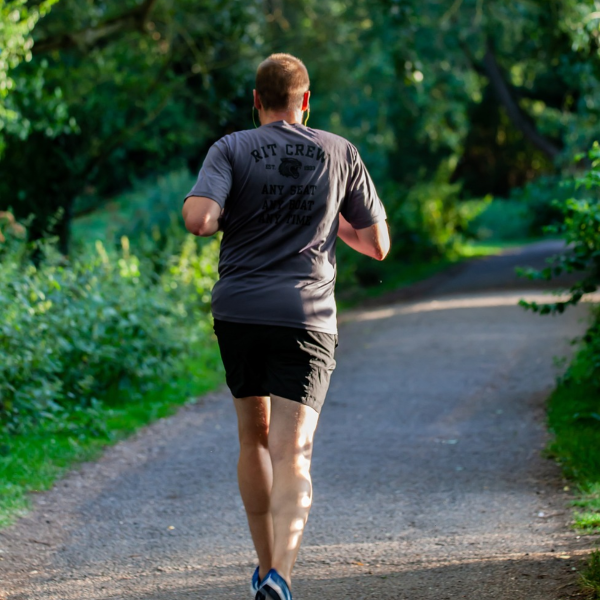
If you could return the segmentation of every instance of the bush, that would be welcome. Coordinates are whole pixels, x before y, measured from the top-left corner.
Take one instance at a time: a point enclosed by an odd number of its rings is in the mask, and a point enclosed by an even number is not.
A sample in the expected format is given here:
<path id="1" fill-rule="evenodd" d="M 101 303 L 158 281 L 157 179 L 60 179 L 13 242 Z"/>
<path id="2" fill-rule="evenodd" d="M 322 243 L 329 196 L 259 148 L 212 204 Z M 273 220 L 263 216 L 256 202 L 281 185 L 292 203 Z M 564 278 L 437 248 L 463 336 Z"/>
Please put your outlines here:
<path id="1" fill-rule="evenodd" d="M 600 145 L 596 141 L 588 154 L 591 163 L 590 167 L 583 175 L 572 182 L 572 188 L 577 191 L 586 190 L 578 197 L 572 197 L 563 202 L 555 201 L 555 205 L 562 213 L 561 223 L 547 227 L 544 231 L 562 236 L 568 248 L 562 253 L 552 258 L 547 268 L 541 270 L 522 269 L 521 274 L 532 279 L 549 280 L 564 273 L 577 273 L 581 276 L 568 290 L 569 298 L 564 301 L 544 304 L 530 303 L 521 300 L 522 306 L 544 314 L 563 312 L 567 306 L 576 304 L 587 294 L 595 292 L 600 284 Z"/>
<path id="2" fill-rule="evenodd" d="M 560 206 L 576 193 L 576 183 L 571 179 L 566 180 L 560 176 L 550 176 L 546 175 L 538 177 L 521 188 L 516 189 L 511 193 L 510 200 L 522 206 L 524 210 L 524 215 L 528 226 L 527 235 L 537 237 L 543 234 L 548 227 L 556 226 L 561 223 L 563 214 Z"/>
<path id="3" fill-rule="evenodd" d="M 511 193 L 509 198 L 498 198 L 490 199 L 483 211 L 473 219 L 469 226 L 469 233 L 474 237 L 481 240 L 496 240 L 500 241 L 523 240 L 542 236 L 548 227 L 558 225 L 562 220 L 562 212 L 559 206 L 575 194 L 575 187 L 572 180 L 563 181 L 559 176 L 541 176 L 522 187 L 514 189 Z"/>
<path id="4" fill-rule="evenodd" d="M 490 199 L 479 215 L 477 215 L 469 225 L 469 232 L 478 240 L 495 240 L 499 241 L 522 240 L 528 238 L 530 234 L 532 221 L 528 206 L 519 201 L 498 198 Z"/>
<path id="5" fill-rule="evenodd" d="M 173 171 L 163 176 L 136 183 L 131 191 L 122 194 L 102 205 L 102 209 L 76 219 L 73 223 L 73 245 L 75 253 L 82 251 L 97 239 L 101 239 L 108 247 L 118 248 L 123 235 L 128 238 L 138 257 L 151 261 L 159 271 L 166 266 L 172 256 L 177 254 L 188 235 L 181 218 L 181 211 L 183 199 L 195 183 L 195 177 L 187 171 Z"/>
<path id="6" fill-rule="evenodd" d="M 170 257 L 161 273 L 157 274 L 152 262 L 131 252 L 128 238 L 124 237 L 118 252 L 106 248 L 98 241 L 95 249 L 69 261 L 58 253 L 54 241 L 42 241 L 34 247 L 5 230 L 5 240 L 0 246 L 0 308 L 3 318 L 0 328 L 0 424 L 15 433 L 26 431 L 29 426 L 44 420 L 54 421 L 59 428 L 78 426 L 92 419 L 96 407 L 106 392 L 114 386 L 142 390 L 170 376 L 183 355 L 192 352 L 194 343 L 207 330 L 209 293 L 216 278 L 218 241 L 204 242 L 187 235 L 178 253 Z M 30 260 L 33 252 L 39 257 L 35 264 Z"/>
<path id="7" fill-rule="evenodd" d="M 408 192 L 404 200 L 391 215 L 391 223 L 399 227 L 400 231 L 412 231 L 410 238 L 412 242 L 411 247 L 405 249 L 412 254 L 419 254 L 426 257 L 435 257 L 454 252 L 460 239 L 460 234 L 464 233 L 466 223 L 459 198 L 460 190 L 460 184 L 439 183 L 434 181 L 415 185 Z"/>
<path id="8" fill-rule="evenodd" d="M 461 254 L 465 240 L 473 237 L 469 224 L 489 205 L 490 198 L 471 200 L 461 199 L 461 183 L 448 183 L 451 172 L 451 163 L 444 163 L 439 169 L 432 181 L 417 184 L 407 191 L 395 185 L 382 186 L 380 193 L 386 207 L 392 243 L 390 255 L 383 264 L 358 254 L 339 242 L 337 256 L 338 271 L 337 284 L 340 291 L 358 287 L 370 287 L 378 284 L 390 273 L 390 263 L 395 263 L 398 271 L 412 263 L 435 262 L 441 259 L 457 259 Z"/>
<path id="9" fill-rule="evenodd" d="M 442 163 L 431 181 L 420 183 L 414 186 L 403 196 L 397 192 L 389 194 L 391 200 L 388 215 L 394 239 L 393 252 L 398 256 L 415 256 L 425 259 L 446 257 L 455 259 L 460 253 L 460 249 L 466 237 L 472 237 L 469 231 L 469 225 L 489 204 L 489 198 L 468 201 L 461 198 L 462 183 L 450 183 L 453 168 L 452 161 Z"/>

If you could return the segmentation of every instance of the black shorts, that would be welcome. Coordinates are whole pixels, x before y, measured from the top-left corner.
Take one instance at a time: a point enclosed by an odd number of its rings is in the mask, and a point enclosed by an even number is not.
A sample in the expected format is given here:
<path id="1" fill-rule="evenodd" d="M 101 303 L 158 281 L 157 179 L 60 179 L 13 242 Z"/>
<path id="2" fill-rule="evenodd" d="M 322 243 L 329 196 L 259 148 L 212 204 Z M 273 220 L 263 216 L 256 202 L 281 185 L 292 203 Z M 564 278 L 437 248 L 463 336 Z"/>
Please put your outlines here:
<path id="1" fill-rule="evenodd" d="M 328 389 L 331 375 L 335 367 L 334 351 L 337 346 L 337 335 L 281 326 L 238 323 L 214 319 L 214 327 L 226 373 L 227 384 L 234 398 L 275 395 L 304 404 L 320 412 Z"/>

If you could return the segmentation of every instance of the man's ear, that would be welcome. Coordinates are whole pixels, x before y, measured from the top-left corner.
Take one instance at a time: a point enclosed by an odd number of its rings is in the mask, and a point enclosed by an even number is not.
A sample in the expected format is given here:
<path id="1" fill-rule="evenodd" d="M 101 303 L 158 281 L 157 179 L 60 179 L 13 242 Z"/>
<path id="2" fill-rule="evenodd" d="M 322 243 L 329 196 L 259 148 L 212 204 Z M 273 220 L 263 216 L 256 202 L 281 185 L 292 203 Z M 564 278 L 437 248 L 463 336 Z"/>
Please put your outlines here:
<path id="1" fill-rule="evenodd" d="M 260 98 L 256 90 L 253 90 L 254 106 L 257 110 L 261 110 L 263 108 L 261 103 Z"/>
<path id="2" fill-rule="evenodd" d="M 301 111 L 307 111 L 309 107 L 310 91 L 308 91 L 304 93 Z"/>

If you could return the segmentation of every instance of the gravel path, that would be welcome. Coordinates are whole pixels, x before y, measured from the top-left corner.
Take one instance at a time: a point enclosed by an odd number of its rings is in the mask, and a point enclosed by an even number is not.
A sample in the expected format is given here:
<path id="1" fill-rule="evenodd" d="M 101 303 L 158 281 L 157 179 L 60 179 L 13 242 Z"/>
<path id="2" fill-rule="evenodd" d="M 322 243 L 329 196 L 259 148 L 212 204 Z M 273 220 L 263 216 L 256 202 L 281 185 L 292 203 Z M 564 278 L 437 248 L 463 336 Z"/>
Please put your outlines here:
<path id="1" fill-rule="evenodd" d="M 570 530 L 569 493 L 556 465 L 540 455 L 546 441 L 544 403 L 558 374 L 553 358 L 570 355 L 569 340 L 586 328 L 585 306 L 557 318 L 535 316 L 514 305 L 519 298 L 541 293 L 515 289 L 512 267 L 546 254 L 554 248 L 537 246 L 502 257 L 472 263 L 451 279 L 442 279 L 419 300 L 355 311 L 342 318 L 338 364 L 317 436 L 313 468 L 315 501 L 295 575 L 296 600 L 370 599 L 385 600 L 559 600 L 576 594 L 574 570 L 591 544 Z M 234 410 L 226 391 L 220 391 L 141 431 L 138 435 L 108 450 L 99 462 L 86 464 L 35 500 L 35 511 L 0 535 L 0 598 L 36 600 L 89 600 L 112 599 L 167 600 L 223 598 L 229 600 L 249 598 L 246 586 L 255 563 L 235 480 L 237 444 Z"/>

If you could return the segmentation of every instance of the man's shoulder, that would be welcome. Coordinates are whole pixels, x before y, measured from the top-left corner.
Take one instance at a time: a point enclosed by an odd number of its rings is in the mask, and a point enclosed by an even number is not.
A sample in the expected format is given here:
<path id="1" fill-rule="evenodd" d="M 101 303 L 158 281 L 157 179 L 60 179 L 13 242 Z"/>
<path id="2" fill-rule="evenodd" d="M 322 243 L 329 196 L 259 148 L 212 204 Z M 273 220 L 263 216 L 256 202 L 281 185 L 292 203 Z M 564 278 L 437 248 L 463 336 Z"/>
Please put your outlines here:
<path id="1" fill-rule="evenodd" d="M 224 135 L 212 144 L 212 148 L 217 149 L 220 153 L 231 161 L 232 161 L 237 153 L 238 153 L 249 144 L 252 144 L 255 139 L 254 133 L 256 130 L 253 129 L 249 130 L 240 130 Z"/>
<path id="2" fill-rule="evenodd" d="M 252 137 L 252 133 L 256 130 L 239 130 L 234 132 L 226 134 L 216 141 L 214 145 L 221 146 L 231 146 L 240 141 L 241 140 L 249 139 Z"/>
<path id="3" fill-rule="evenodd" d="M 343 159 L 355 160 L 359 154 L 355 145 L 343 136 L 324 130 L 302 126 L 295 129 L 287 129 L 286 134 L 294 133 L 298 135 L 299 141 L 303 138 L 306 144 L 307 139 L 321 148 L 328 154 L 334 154 Z M 219 139 L 215 144 L 224 154 L 232 156 L 243 151 L 254 144 L 265 144 L 265 134 L 274 141 L 279 133 L 275 130 L 264 130 L 263 127 L 253 129 L 240 130 L 228 134 Z"/>
<path id="4" fill-rule="evenodd" d="M 317 147 L 321 148 L 330 159 L 336 164 L 355 164 L 359 156 L 359 152 L 354 144 L 344 137 L 326 130 L 304 127 L 304 135 L 310 139 Z"/>

